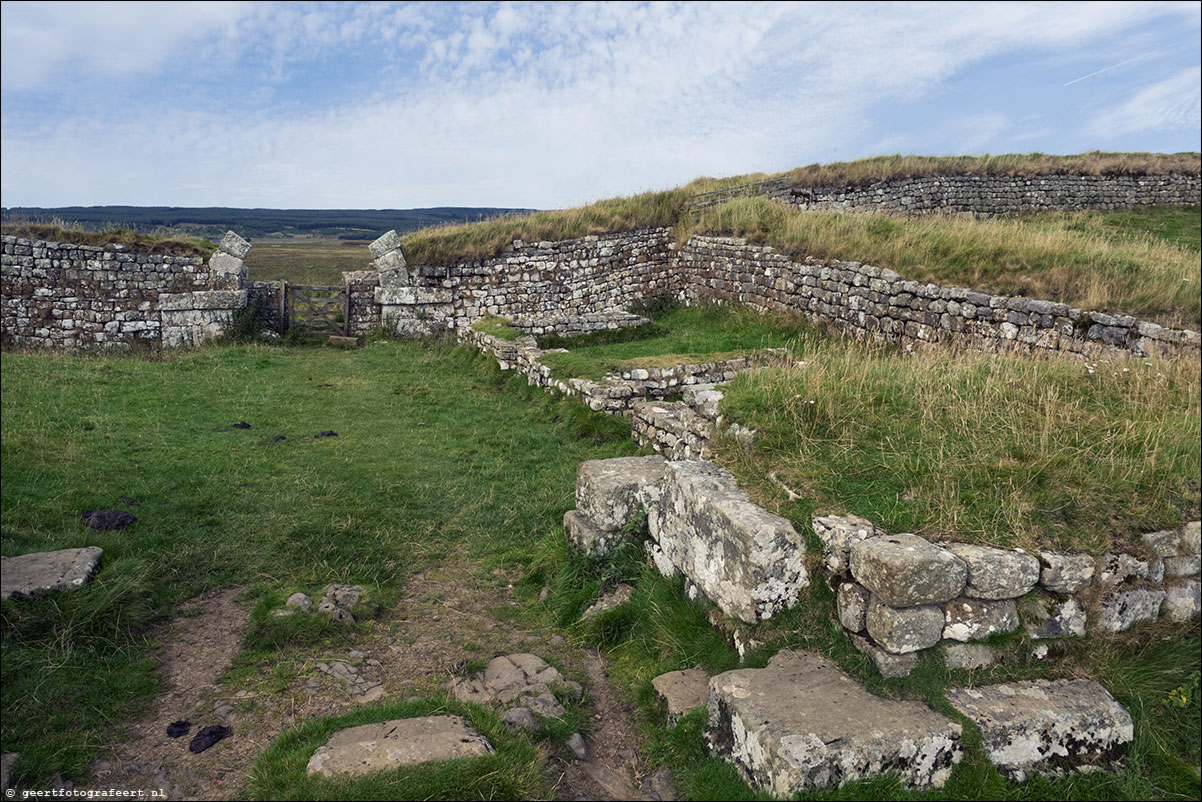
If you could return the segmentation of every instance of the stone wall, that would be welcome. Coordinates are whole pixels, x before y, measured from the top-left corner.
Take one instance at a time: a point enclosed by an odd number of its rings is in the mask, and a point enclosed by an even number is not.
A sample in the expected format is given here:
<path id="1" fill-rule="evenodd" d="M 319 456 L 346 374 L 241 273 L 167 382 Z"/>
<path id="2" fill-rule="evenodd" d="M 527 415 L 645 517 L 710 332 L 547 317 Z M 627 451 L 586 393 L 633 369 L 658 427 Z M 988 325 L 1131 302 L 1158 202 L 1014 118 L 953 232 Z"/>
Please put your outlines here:
<path id="1" fill-rule="evenodd" d="M 488 315 L 499 315 L 518 323 L 542 321 L 550 317 L 576 318 L 621 309 L 644 298 L 675 290 L 669 263 L 669 229 L 663 228 L 592 236 L 558 242 L 524 243 L 516 240 L 501 256 L 485 260 L 440 266 L 409 267 L 411 285 L 441 293 L 432 303 L 446 306 L 433 315 L 455 327 L 468 325 Z"/>
<path id="2" fill-rule="evenodd" d="M 1167 328 L 1129 316 L 1087 311 L 1048 301 L 998 295 L 906 280 L 891 270 L 853 262 L 791 259 L 768 246 L 754 246 L 736 238 L 693 236 L 674 258 L 674 267 L 681 279 L 683 296 L 688 303 L 737 302 L 759 309 L 798 312 L 813 320 L 827 321 L 853 336 L 888 341 L 911 349 L 938 344 L 951 344 L 989 352 L 1013 351 L 1022 353 L 1063 354 L 1086 359 L 1157 355 L 1199 354 L 1199 332 Z"/>
<path id="3" fill-rule="evenodd" d="M 99 247 L 4 236 L 2 260 L 2 328 L 5 344 L 75 349 L 126 348 L 136 344 L 172 346 L 193 344 L 224 331 L 231 322 L 233 311 L 247 304 L 243 259 L 251 246 L 231 231 L 207 263 L 200 257 L 135 252 L 118 243 Z"/>
<path id="4" fill-rule="evenodd" d="M 248 304 L 258 308 L 258 313 L 263 324 L 263 329 L 278 334 L 283 332 L 283 321 L 281 317 L 281 281 L 251 281 L 247 283 Z"/>
<path id="5" fill-rule="evenodd" d="M 981 216 L 1057 210 L 1110 209 L 1158 205 L 1199 205 L 1202 182 L 1197 175 L 1169 174 L 1144 176 L 1046 175 L 1027 177 L 995 176 L 947 176 L 881 181 L 862 187 L 793 188 L 787 195 L 774 186 L 768 188 L 772 196 L 798 208 L 831 211 L 880 211 L 910 214 L 947 213 L 968 213 Z"/>
<path id="6" fill-rule="evenodd" d="M 889 535 L 869 521 L 853 516 L 821 516 L 813 518 L 813 529 L 823 544 L 823 567 L 836 591 L 838 619 L 855 645 L 871 656 L 884 676 L 905 676 L 917 665 L 920 651 L 938 646 L 950 668 L 986 667 L 999 657 L 993 647 L 981 642 L 992 636 L 1021 629 L 1036 643 L 1095 632 L 1110 635 L 1163 616 L 1175 621 L 1187 621 L 1202 612 L 1200 523 L 1193 522 L 1179 529 L 1144 534 L 1137 543 L 1138 553 L 1107 554 L 1098 559 L 1086 554 L 1043 551 L 1035 553 L 955 543 L 931 543 L 912 534 Z M 1036 653 L 1046 656 L 1049 647 L 1041 645 Z"/>

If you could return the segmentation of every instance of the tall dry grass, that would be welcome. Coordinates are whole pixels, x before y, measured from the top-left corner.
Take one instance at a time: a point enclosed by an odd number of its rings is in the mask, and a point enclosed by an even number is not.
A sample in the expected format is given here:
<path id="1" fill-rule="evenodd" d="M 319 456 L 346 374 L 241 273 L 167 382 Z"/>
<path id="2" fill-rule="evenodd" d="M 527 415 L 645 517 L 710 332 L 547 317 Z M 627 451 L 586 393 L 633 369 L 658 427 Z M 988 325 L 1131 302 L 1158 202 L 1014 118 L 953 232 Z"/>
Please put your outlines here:
<path id="1" fill-rule="evenodd" d="M 1202 319 L 1202 280 L 1198 252 L 1150 235 L 1112 236 L 1096 213 L 1048 213 L 1035 216 L 981 219 L 941 216 L 910 218 L 873 213 L 847 214 L 796 210 L 763 198 L 739 198 L 705 210 L 688 233 L 730 235 L 769 245 L 793 256 L 862 261 L 889 268 L 912 280 L 1054 300 L 1087 309 L 1128 313 L 1174 325 L 1196 327 Z"/>
<path id="2" fill-rule="evenodd" d="M 196 255 L 208 258 L 216 249 L 216 244 L 200 238 L 171 238 L 142 233 L 115 226 L 107 226 L 97 230 L 87 230 L 78 224 L 64 221 L 56 221 L 49 224 L 19 223 L 6 223 L 0 229 L 4 235 L 58 242 L 102 247 L 114 243 L 123 245 L 129 249 L 141 253 L 180 255 Z"/>

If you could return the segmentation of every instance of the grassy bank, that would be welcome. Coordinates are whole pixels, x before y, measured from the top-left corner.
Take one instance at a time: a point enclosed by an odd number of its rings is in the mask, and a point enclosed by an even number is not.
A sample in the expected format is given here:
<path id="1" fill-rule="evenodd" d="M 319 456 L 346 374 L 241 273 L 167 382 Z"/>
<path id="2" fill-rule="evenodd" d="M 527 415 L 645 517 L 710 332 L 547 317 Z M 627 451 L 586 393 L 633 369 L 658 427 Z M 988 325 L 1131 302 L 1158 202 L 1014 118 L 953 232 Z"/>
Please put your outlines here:
<path id="1" fill-rule="evenodd" d="M 2 235 L 100 247 L 116 243 L 124 246 L 133 252 L 170 255 L 196 255 L 207 259 L 216 249 L 216 244 L 200 238 L 171 238 L 142 233 L 120 228 L 108 228 L 100 230 L 86 230 L 79 225 L 3 224 Z"/>
<path id="2" fill-rule="evenodd" d="M 1202 283 L 1197 246 L 1200 216 L 1198 209 L 1148 209 L 1117 214 L 1098 212 L 1052 213 L 1014 218 L 974 219 L 938 216 L 907 218 L 886 215 L 797 211 L 763 198 L 743 198 L 706 209 L 690 233 L 743 237 L 754 243 L 770 245 L 797 258 L 806 256 L 864 262 L 892 269 L 908 279 L 1057 301 L 1086 309 L 1120 312 L 1196 328 L 1202 320 Z"/>

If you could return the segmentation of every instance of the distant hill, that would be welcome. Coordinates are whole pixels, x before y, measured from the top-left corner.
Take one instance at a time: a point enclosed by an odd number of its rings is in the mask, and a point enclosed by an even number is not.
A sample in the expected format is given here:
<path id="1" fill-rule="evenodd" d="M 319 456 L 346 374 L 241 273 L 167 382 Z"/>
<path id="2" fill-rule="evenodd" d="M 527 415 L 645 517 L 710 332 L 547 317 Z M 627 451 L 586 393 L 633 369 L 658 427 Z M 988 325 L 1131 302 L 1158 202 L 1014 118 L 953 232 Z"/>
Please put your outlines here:
<path id="1" fill-rule="evenodd" d="M 371 240 L 391 229 L 402 233 L 440 224 L 481 221 L 507 214 L 526 215 L 535 210 L 482 207 L 443 207 L 408 209 L 251 209 L 224 207 L 71 206 L 53 208 L 31 207 L 13 207 L 0 210 L 3 223 L 56 223 L 77 224 L 84 228 L 124 228 L 147 233 L 196 236 L 215 239 L 232 229 L 244 237 L 301 236 Z"/>

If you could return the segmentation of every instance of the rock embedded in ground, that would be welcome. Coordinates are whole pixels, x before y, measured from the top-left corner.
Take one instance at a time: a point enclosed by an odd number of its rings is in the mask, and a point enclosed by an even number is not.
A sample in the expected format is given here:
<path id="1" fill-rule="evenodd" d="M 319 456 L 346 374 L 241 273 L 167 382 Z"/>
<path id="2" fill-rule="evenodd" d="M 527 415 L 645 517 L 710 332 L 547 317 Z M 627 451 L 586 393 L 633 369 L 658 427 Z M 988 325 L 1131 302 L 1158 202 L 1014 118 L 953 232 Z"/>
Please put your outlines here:
<path id="1" fill-rule="evenodd" d="M 565 744 L 572 753 L 576 760 L 585 761 L 588 757 L 588 750 L 584 739 L 580 733 L 573 733 L 567 740 Z"/>
<path id="2" fill-rule="evenodd" d="M 359 775 L 432 761 L 476 757 L 495 752 L 488 740 L 459 716 L 429 716 L 394 720 L 343 729 L 332 734 L 325 744 L 319 747 L 310 758 L 306 770 L 308 774 L 321 774 L 328 777 L 339 775 Z"/>
<path id="3" fill-rule="evenodd" d="M 458 700 L 481 704 L 508 704 L 524 695 L 536 696 L 548 690 L 550 685 L 565 681 L 559 671 L 534 654 L 524 654 L 503 655 L 493 658 L 482 671 L 471 677 L 454 678 L 447 687 Z"/>
<path id="4" fill-rule="evenodd" d="M 968 573 L 964 596 L 989 600 L 1012 599 L 1026 594 L 1038 583 L 1041 573 L 1039 560 L 1035 557 L 1021 552 L 974 545 L 958 544 L 948 544 L 947 549 L 965 561 Z"/>
<path id="5" fill-rule="evenodd" d="M 125 510 L 109 509 L 103 509 L 84 512 L 80 519 L 89 527 L 96 530 L 114 530 L 123 528 L 135 523 L 138 519 L 133 515 Z"/>
<path id="6" fill-rule="evenodd" d="M 899 534 L 872 538 L 853 544 L 850 549 L 850 562 L 852 575 L 884 603 L 898 608 L 941 603 L 960 596 L 967 582 L 967 567 L 964 561 L 949 551 L 912 534 Z"/>
<path id="7" fill-rule="evenodd" d="M 880 647 L 869 638 L 855 633 L 849 633 L 849 638 L 856 649 L 869 656 L 876 666 L 878 671 L 883 678 L 898 678 L 908 676 L 918 665 L 919 659 L 917 653 L 894 654 Z"/>
<path id="8" fill-rule="evenodd" d="M 1035 773 L 1059 774 L 1071 768 L 1107 766 L 1122 757 L 1133 737 L 1132 721 L 1126 710 L 1098 683 L 1085 680 L 1039 680 L 969 688 L 953 688 L 946 691 L 947 700 L 962 714 L 974 721 L 981 731 L 984 750 L 1001 772 L 1020 782 Z"/>
<path id="9" fill-rule="evenodd" d="M 596 599 L 581 615 L 581 620 L 588 620 L 602 613 L 629 602 L 633 594 L 633 587 L 623 582 L 607 593 Z"/>
<path id="10" fill-rule="evenodd" d="M 302 612 L 307 613 L 312 612 L 314 604 L 312 600 L 308 595 L 299 592 L 290 595 L 285 604 L 285 608 L 296 608 Z"/>
<path id="11" fill-rule="evenodd" d="M 1086 586 L 1094 576 L 1096 568 L 1094 559 L 1088 554 L 1040 552 L 1039 556 L 1042 564 L 1039 583 L 1046 589 L 1055 593 L 1074 594 Z"/>
<path id="12" fill-rule="evenodd" d="M 1012 599 L 992 600 L 962 597 L 943 604 L 945 624 L 942 637 L 963 642 L 982 640 L 999 633 L 1009 632 L 1019 627 L 1016 602 Z"/>
<path id="13" fill-rule="evenodd" d="M 602 460 L 589 460 L 580 463 L 577 470 L 576 495 L 577 508 L 582 515 L 603 531 L 616 532 L 622 529 L 647 506 L 658 501 L 660 485 L 664 477 L 665 461 L 663 457 L 656 455 L 645 457 L 626 457 Z"/>
<path id="14" fill-rule="evenodd" d="M 324 597 L 343 609 L 350 611 L 357 605 L 366 591 L 364 587 L 356 585 L 332 584 L 326 588 Z"/>
<path id="15" fill-rule="evenodd" d="M 525 707 L 518 707 L 511 708 L 503 713 L 501 717 L 502 722 L 511 729 L 525 731 L 532 731 L 540 729 L 542 725 L 531 710 Z"/>
<path id="16" fill-rule="evenodd" d="M 870 601 L 866 617 L 866 629 L 874 641 L 888 652 L 899 654 L 917 651 L 935 645 L 943 635 L 946 617 L 941 606 L 931 605 L 897 608 L 885 604 L 874 596 Z"/>
<path id="17" fill-rule="evenodd" d="M 102 548 L 90 546 L 80 548 L 34 553 L 12 557 L 0 557 L 0 598 L 34 598 L 80 587 L 92 578 L 99 566 L 103 553 Z"/>
<path id="18" fill-rule="evenodd" d="M 941 787 L 960 758 L 960 726 L 917 702 L 894 701 L 873 696 L 826 658 L 809 652 L 781 651 L 762 669 L 741 669 L 717 675 L 711 680 L 707 740 L 711 752 L 733 764 L 743 779 L 756 788 L 784 799 L 807 789 L 830 787 L 895 771 L 907 786 L 919 788 Z"/>
<path id="19" fill-rule="evenodd" d="M 662 498 L 649 509 L 649 546 L 657 566 L 662 573 L 680 572 L 726 614 L 752 624 L 791 607 L 801 589 L 808 585 L 804 542 L 787 519 L 773 514 L 752 503 L 745 492 L 738 489 L 732 475 L 712 463 L 684 459 L 665 463 Z"/>
<path id="20" fill-rule="evenodd" d="M 979 669 L 988 667 L 996 662 L 998 658 L 996 650 L 987 644 L 973 643 L 945 643 L 942 648 L 945 665 L 952 669 Z"/>
<path id="21" fill-rule="evenodd" d="M 699 666 L 685 670 L 668 672 L 652 679 L 652 685 L 658 697 L 663 700 L 667 709 L 667 725 L 672 728 L 681 717 L 694 709 L 706 706 L 709 692 L 709 674 Z"/>

